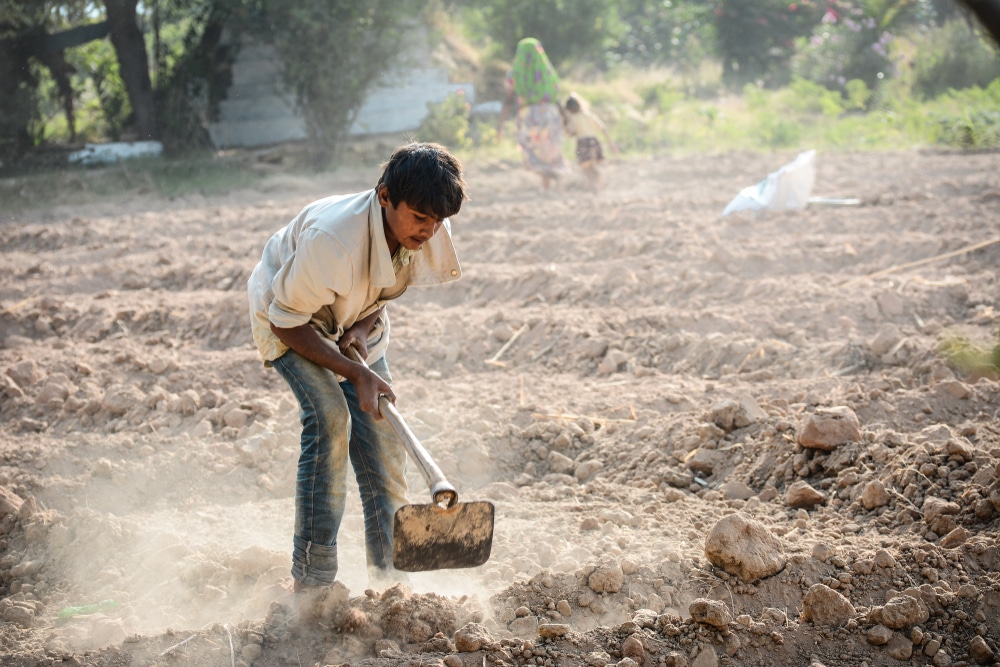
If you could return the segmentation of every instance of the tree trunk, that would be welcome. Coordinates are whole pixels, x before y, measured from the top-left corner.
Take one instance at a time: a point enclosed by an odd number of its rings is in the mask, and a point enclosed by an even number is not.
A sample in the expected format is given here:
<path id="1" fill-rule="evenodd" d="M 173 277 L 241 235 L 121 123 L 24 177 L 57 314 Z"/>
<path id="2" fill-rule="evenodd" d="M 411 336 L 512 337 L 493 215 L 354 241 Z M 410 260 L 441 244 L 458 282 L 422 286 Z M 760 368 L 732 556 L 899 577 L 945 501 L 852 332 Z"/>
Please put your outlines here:
<path id="1" fill-rule="evenodd" d="M 144 140 L 157 138 L 156 113 L 154 98 L 149 73 L 148 59 L 143 36 L 138 27 L 136 10 L 137 0 L 104 0 L 106 9 L 111 41 L 116 52 L 120 74 L 126 89 L 134 113 L 136 129 L 139 139 Z"/>

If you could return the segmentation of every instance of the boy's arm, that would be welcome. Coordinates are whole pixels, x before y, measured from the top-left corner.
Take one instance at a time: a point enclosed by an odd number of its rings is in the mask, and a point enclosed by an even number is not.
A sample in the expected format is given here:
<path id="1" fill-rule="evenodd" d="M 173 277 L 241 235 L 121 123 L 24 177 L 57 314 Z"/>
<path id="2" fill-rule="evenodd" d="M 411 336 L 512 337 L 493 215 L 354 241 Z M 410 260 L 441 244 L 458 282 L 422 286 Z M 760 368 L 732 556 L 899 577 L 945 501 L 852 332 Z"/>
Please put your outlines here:
<path id="1" fill-rule="evenodd" d="M 357 321 L 344 331 L 337 343 L 340 350 L 346 356 L 347 348 L 352 346 L 356 348 L 362 357 L 366 358 L 368 354 L 367 345 L 368 337 L 377 319 L 384 312 L 384 305 L 364 318 Z"/>
<path id="2" fill-rule="evenodd" d="M 290 328 L 280 328 L 271 323 L 271 330 L 284 344 L 304 358 L 347 379 L 356 389 L 361 409 L 371 414 L 377 419 L 381 418 L 378 402 L 380 395 L 385 395 L 390 401 L 395 402 L 395 396 L 391 388 L 381 377 L 361 364 L 345 357 L 338 348 L 325 340 L 308 324 Z"/>

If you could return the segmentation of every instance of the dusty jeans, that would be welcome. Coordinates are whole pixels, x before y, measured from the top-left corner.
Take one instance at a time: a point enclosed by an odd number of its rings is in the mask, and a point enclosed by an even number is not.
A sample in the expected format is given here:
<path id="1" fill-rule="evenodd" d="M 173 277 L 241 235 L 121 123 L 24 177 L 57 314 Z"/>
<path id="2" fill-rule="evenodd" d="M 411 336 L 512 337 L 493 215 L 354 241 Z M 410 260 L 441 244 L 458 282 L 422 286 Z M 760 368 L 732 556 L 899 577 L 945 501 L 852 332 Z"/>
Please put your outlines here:
<path id="1" fill-rule="evenodd" d="M 302 430 L 296 487 L 296 510 L 291 573 L 295 580 L 307 585 L 328 585 L 334 582 L 337 572 L 337 535 L 345 509 L 347 463 L 349 459 L 355 472 L 363 506 L 368 567 L 371 577 L 392 579 L 392 523 L 396 509 L 406 503 L 405 448 L 387 420 L 377 420 L 360 409 L 354 386 L 348 382 L 338 382 L 335 374 L 290 350 L 272 363 L 291 388 L 300 405 Z M 372 364 L 371 369 L 388 382 L 392 380 L 384 358 Z"/>

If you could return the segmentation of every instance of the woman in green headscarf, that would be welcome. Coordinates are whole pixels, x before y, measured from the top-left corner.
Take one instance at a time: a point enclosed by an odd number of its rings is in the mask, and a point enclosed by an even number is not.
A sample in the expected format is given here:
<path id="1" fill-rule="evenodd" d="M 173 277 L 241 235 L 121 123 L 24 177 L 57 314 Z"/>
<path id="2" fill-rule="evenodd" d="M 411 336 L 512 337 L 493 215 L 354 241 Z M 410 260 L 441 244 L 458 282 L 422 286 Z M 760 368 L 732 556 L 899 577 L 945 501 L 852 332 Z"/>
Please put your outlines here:
<path id="1" fill-rule="evenodd" d="M 566 169 L 562 148 L 563 121 L 559 104 L 558 77 L 538 39 L 526 38 L 519 42 L 513 63 L 505 83 L 506 96 L 502 110 L 498 130 L 498 137 L 502 132 L 502 127 L 510 108 L 517 106 L 517 140 L 527 168 L 541 175 L 543 190 L 547 191 Z"/>

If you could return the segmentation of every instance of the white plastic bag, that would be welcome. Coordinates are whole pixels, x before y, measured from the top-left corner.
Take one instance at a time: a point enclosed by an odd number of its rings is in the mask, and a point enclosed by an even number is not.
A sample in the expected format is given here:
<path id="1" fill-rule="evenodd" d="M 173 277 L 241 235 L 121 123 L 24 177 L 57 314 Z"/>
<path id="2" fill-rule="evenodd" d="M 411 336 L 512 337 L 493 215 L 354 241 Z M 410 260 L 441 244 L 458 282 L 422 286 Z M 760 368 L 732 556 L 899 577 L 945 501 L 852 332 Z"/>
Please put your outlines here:
<path id="1" fill-rule="evenodd" d="M 770 174 L 757 185 L 744 188 L 724 209 L 722 217 L 737 211 L 767 209 L 771 210 L 804 209 L 809 202 L 815 179 L 815 170 L 814 161 L 816 150 L 809 150 L 798 155 L 796 159 Z"/>

